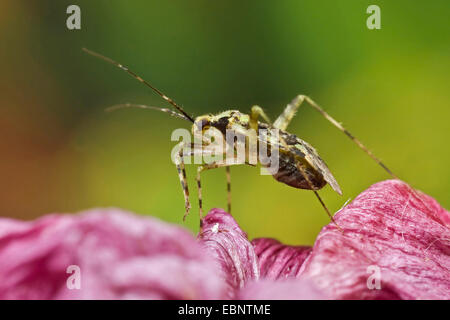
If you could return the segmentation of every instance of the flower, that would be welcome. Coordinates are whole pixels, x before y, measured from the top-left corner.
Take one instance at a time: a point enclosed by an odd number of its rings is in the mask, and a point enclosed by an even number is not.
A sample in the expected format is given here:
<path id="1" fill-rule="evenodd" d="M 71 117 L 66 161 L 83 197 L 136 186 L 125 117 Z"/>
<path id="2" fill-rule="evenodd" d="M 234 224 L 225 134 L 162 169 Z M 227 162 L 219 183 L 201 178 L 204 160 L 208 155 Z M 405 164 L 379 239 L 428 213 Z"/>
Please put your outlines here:
<path id="1" fill-rule="evenodd" d="M 184 229 L 152 218 L 139 216 L 117 209 L 96 209 L 73 215 L 49 215 L 32 222 L 0 218 L 0 299 L 7 299 L 293 299 L 450 299 L 450 214 L 433 199 L 398 180 L 388 180 L 373 185 L 335 215 L 335 219 L 343 231 L 331 223 L 322 229 L 313 247 L 285 245 L 274 239 L 263 238 L 250 241 L 232 216 L 220 209 L 212 209 L 203 220 L 197 239 Z M 80 287 L 74 286 L 72 282 L 77 275 Z"/>
<path id="2" fill-rule="evenodd" d="M 340 233 L 335 226 L 330 224 L 323 229 L 317 238 L 310 256 L 303 265 L 300 277 L 310 277 L 325 292 L 337 299 L 450 299 L 450 213 L 441 207 L 433 198 L 413 189 L 405 183 L 397 180 L 392 180 L 375 184 L 356 198 L 353 202 L 336 214 L 335 219 L 344 230 L 344 234 Z M 371 270 L 379 270 L 380 290 L 368 290 L 368 280 Z"/>
<path id="3" fill-rule="evenodd" d="M 73 215 L 49 215 L 32 222 L 25 222 L 8 219 L 0 219 L 0 299 L 220 299 L 225 297 L 225 286 L 219 274 L 214 267 L 214 261 L 203 253 L 202 249 L 191 234 L 182 228 L 150 218 L 115 209 L 96 209 Z M 69 266 L 76 266 L 79 270 L 81 289 L 71 288 L 67 283 L 75 274 L 67 273 Z"/>
<path id="4" fill-rule="evenodd" d="M 318 236 L 313 247 L 283 245 L 275 239 L 256 239 L 252 241 L 253 251 L 249 248 L 248 243 L 240 237 L 238 244 L 222 240 L 223 235 L 237 234 L 242 232 L 226 212 L 216 209 L 211 211 L 204 221 L 203 230 L 211 230 L 211 224 L 217 232 L 208 234 L 209 250 L 220 252 L 216 257 L 224 270 L 229 270 L 228 274 L 244 274 L 237 269 L 253 266 L 252 261 L 256 255 L 260 273 L 253 272 L 253 276 L 240 277 L 245 283 L 260 282 L 263 278 L 268 291 L 263 294 L 255 294 L 258 290 L 262 290 L 263 284 L 254 284 L 250 287 L 244 288 L 244 295 L 238 293 L 238 297 L 267 299 L 308 298 L 356 299 L 450 299 L 450 213 L 444 209 L 432 198 L 415 190 L 400 180 L 389 180 L 374 185 L 362 193 L 351 203 L 336 214 L 334 218 L 343 230 L 343 233 L 332 223 L 324 227 Z M 205 236 L 201 236 L 199 241 L 204 241 Z M 270 284 L 278 285 L 275 290 Z"/>

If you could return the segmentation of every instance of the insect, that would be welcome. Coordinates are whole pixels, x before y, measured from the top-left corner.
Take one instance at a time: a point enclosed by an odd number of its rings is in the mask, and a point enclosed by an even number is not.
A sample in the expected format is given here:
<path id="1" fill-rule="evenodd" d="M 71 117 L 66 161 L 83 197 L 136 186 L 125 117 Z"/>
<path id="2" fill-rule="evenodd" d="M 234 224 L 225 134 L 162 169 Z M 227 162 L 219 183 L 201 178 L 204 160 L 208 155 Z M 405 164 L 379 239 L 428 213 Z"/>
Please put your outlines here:
<path id="1" fill-rule="evenodd" d="M 84 48 L 85 52 L 108 62 L 120 68 L 151 89 L 175 108 L 175 110 L 150 106 L 134 104 L 121 104 L 108 109 L 126 108 L 130 107 L 157 110 L 192 123 L 192 134 L 201 133 L 210 128 L 215 128 L 223 134 L 228 130 L 244 135 L 250 128 L 259 131 L 263 129 L 279 129 L 279 135 L 276 140 L 267 140 L 268 148 L 272 147 L 276 144 L 279 150 L 279 169 L 272 175 L 276 180 L 295 188 L 312 190 L 331 220 L 339 227 L 317 191 L 329 184 L 334 191 L 342 195 L 339 185 L 327 166 L 313 147 L 305 141 L 286 131 L 297 110 L 304 102 L 318 112 L 333 125 L 341 131 L 366 153 L 390 175 L 395 179 L 397 178 L 388 167 L 384 164 L 352 134 L 320 107 L 317 103 L 307 96 L 299 95 L 292 100 L 276 120 L 272 123 L 261 107 L 253 106 L 249 114 L 244 114 L 237 110 L 229 110 L 215 115 L 211 114 L 203 115 L 194 118 L 184 111 L 180 105 L 125 66 L 109 58 Z M 199 145 L 182 143 L 176 156 L 176 165 L 185 200 L 185 218 L 190 211 L 189 190 L 187 185 L 184 158 L 197 155 L 211 155 L 214 151 L 203 143 Z M 222 167 L 226 169 L 228 201 L 227 210 L 231 212 L 231 189 L 230 166 L 238 163 L 218 162 L 207 163 L 198 166 L 196 179 L 198 190 L 200 224 L 203 216 L 201 173 L 205 171 Z"/>

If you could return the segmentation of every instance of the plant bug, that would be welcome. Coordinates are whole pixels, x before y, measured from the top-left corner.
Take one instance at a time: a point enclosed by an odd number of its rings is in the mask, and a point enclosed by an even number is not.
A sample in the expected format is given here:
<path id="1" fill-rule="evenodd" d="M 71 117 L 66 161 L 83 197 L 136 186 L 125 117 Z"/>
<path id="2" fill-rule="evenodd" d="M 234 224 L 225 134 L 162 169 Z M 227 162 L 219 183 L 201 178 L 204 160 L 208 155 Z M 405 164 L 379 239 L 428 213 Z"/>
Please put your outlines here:
<path id="1" fill-rule="evenodd" d="M 286 130 L 298 109 L 304 102 L 316 110 L 327 120 L 341 131 L 366 153 L 390 175 L 395 179 L 398 178 L 380 160 L 353 135 L 309 97 L 304 95 L 299 95 L 292 100 L 277 119 L 272 123 L 269 118 L 259 106 L 252 106 L 250 114 L 244 114 L 237 110 L 230 110 L 214 115 L 210 114 L 193 117 L 186 113 L 183 108 L 170 98 L 135 73 L 116 61 L 90 50 L 83 48 L 85 52 L 108 62 L 118 67 L 151 89 L 174 107 L 177 111 L 165 108 L 133 104 L 124 104 L 111 107 L 107 110 L 130 107 L 156 110 L 164 112 L 192 123 L 193 134 L 202 133 L 209 128 L 214 128 L 225 134 L 226 130 L 231 130 L 245 136 L 248 129 L 258 130 L 273 128 L 279 130 L 279 135 L 276 141 L 265 141 L 270 146 L 277 144 L 279 148 L 279 169 L 272 175 L 276 180 L 296 188 L 312 190 L 331 220 L 339 227 L 317 191 L 329 184 L 336 193 L 343 194 L 336 180 L 325 163 L 311 145 Z M 199 145 L 181 145 L 177 157 L 176 165 L 185 200 L 185 218 L 190 211 L 189 191 L 186 179 L 185 163 L 182 157 L 200 155 L 210 155 L 214 152 L 203 143 Z M 228 202 L 228 212 L 231 212 L 231 194 L 230 165 L 240 163 L 215 162 L 207 164 L 203 164 L 198 167 L 196 179 L 197 180 L 200 222 L 201 223 L 203 215 L 201 177 L 203 171 L 222 167 L 226 167 Z M 259 121 L 260 117 L 265 122 Z"/>

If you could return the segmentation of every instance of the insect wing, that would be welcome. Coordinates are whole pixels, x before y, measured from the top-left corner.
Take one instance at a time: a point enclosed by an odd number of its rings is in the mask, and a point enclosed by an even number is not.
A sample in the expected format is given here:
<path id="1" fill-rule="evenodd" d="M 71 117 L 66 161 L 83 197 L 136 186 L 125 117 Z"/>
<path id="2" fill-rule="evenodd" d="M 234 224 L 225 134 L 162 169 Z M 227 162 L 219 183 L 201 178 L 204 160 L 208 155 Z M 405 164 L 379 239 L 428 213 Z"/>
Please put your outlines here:
<path id="1" fill-rule="evenodd" d="M 297 138 L 303 147 L 302 149 L 305 151 L 305 157 L 323 176 L 325 180 L 332 188 L 335 191 L 342 196 L 342 192 L 340 187 L 336 180 L 330 171 L 328 167 L 318 154 L 316 150 L 310 145 L 306 142 L 298 138 Z"/>

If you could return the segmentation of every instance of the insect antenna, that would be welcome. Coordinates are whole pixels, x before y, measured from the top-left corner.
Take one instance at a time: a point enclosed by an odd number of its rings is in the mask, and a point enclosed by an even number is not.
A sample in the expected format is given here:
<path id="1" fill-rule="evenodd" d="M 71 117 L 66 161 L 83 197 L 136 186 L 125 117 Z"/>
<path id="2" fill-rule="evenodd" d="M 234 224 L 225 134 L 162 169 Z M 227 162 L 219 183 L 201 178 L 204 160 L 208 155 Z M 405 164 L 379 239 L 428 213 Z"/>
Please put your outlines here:
<path id="1" fill-rule="evenodd" d="M 185 118 L 194 123 L 194 119 L 188 114 L 184 111 L 182 107 L 178 105 L 175 101 L 170 98 L 158 89 L 153 86 L 138 75 L 129 69 L 125 66 L 107 57 L 95 52 L 85 48 L 82 48 L 83 51 L 91 55 L 106 61 L 116 66 L 126 72 L 139 81 L 151 89 L 169 103 L 176 109 L 183 114 Z"/>
<path id="2" fill-rule="evenodd" d="M 105 109 L 105 111 L 110 112 L 120 109 L 127 108 L 135 108 L 148 109 L 155 110 L 167 113 L 172 116 L 188 121 L 191 121 L 187 117 L 182 114 L 176 112 L 167 108 L 161 108 L 157 107 L 138 104 L 124 103 L 126 104 L 122 104 L 114 105 Z"/>

